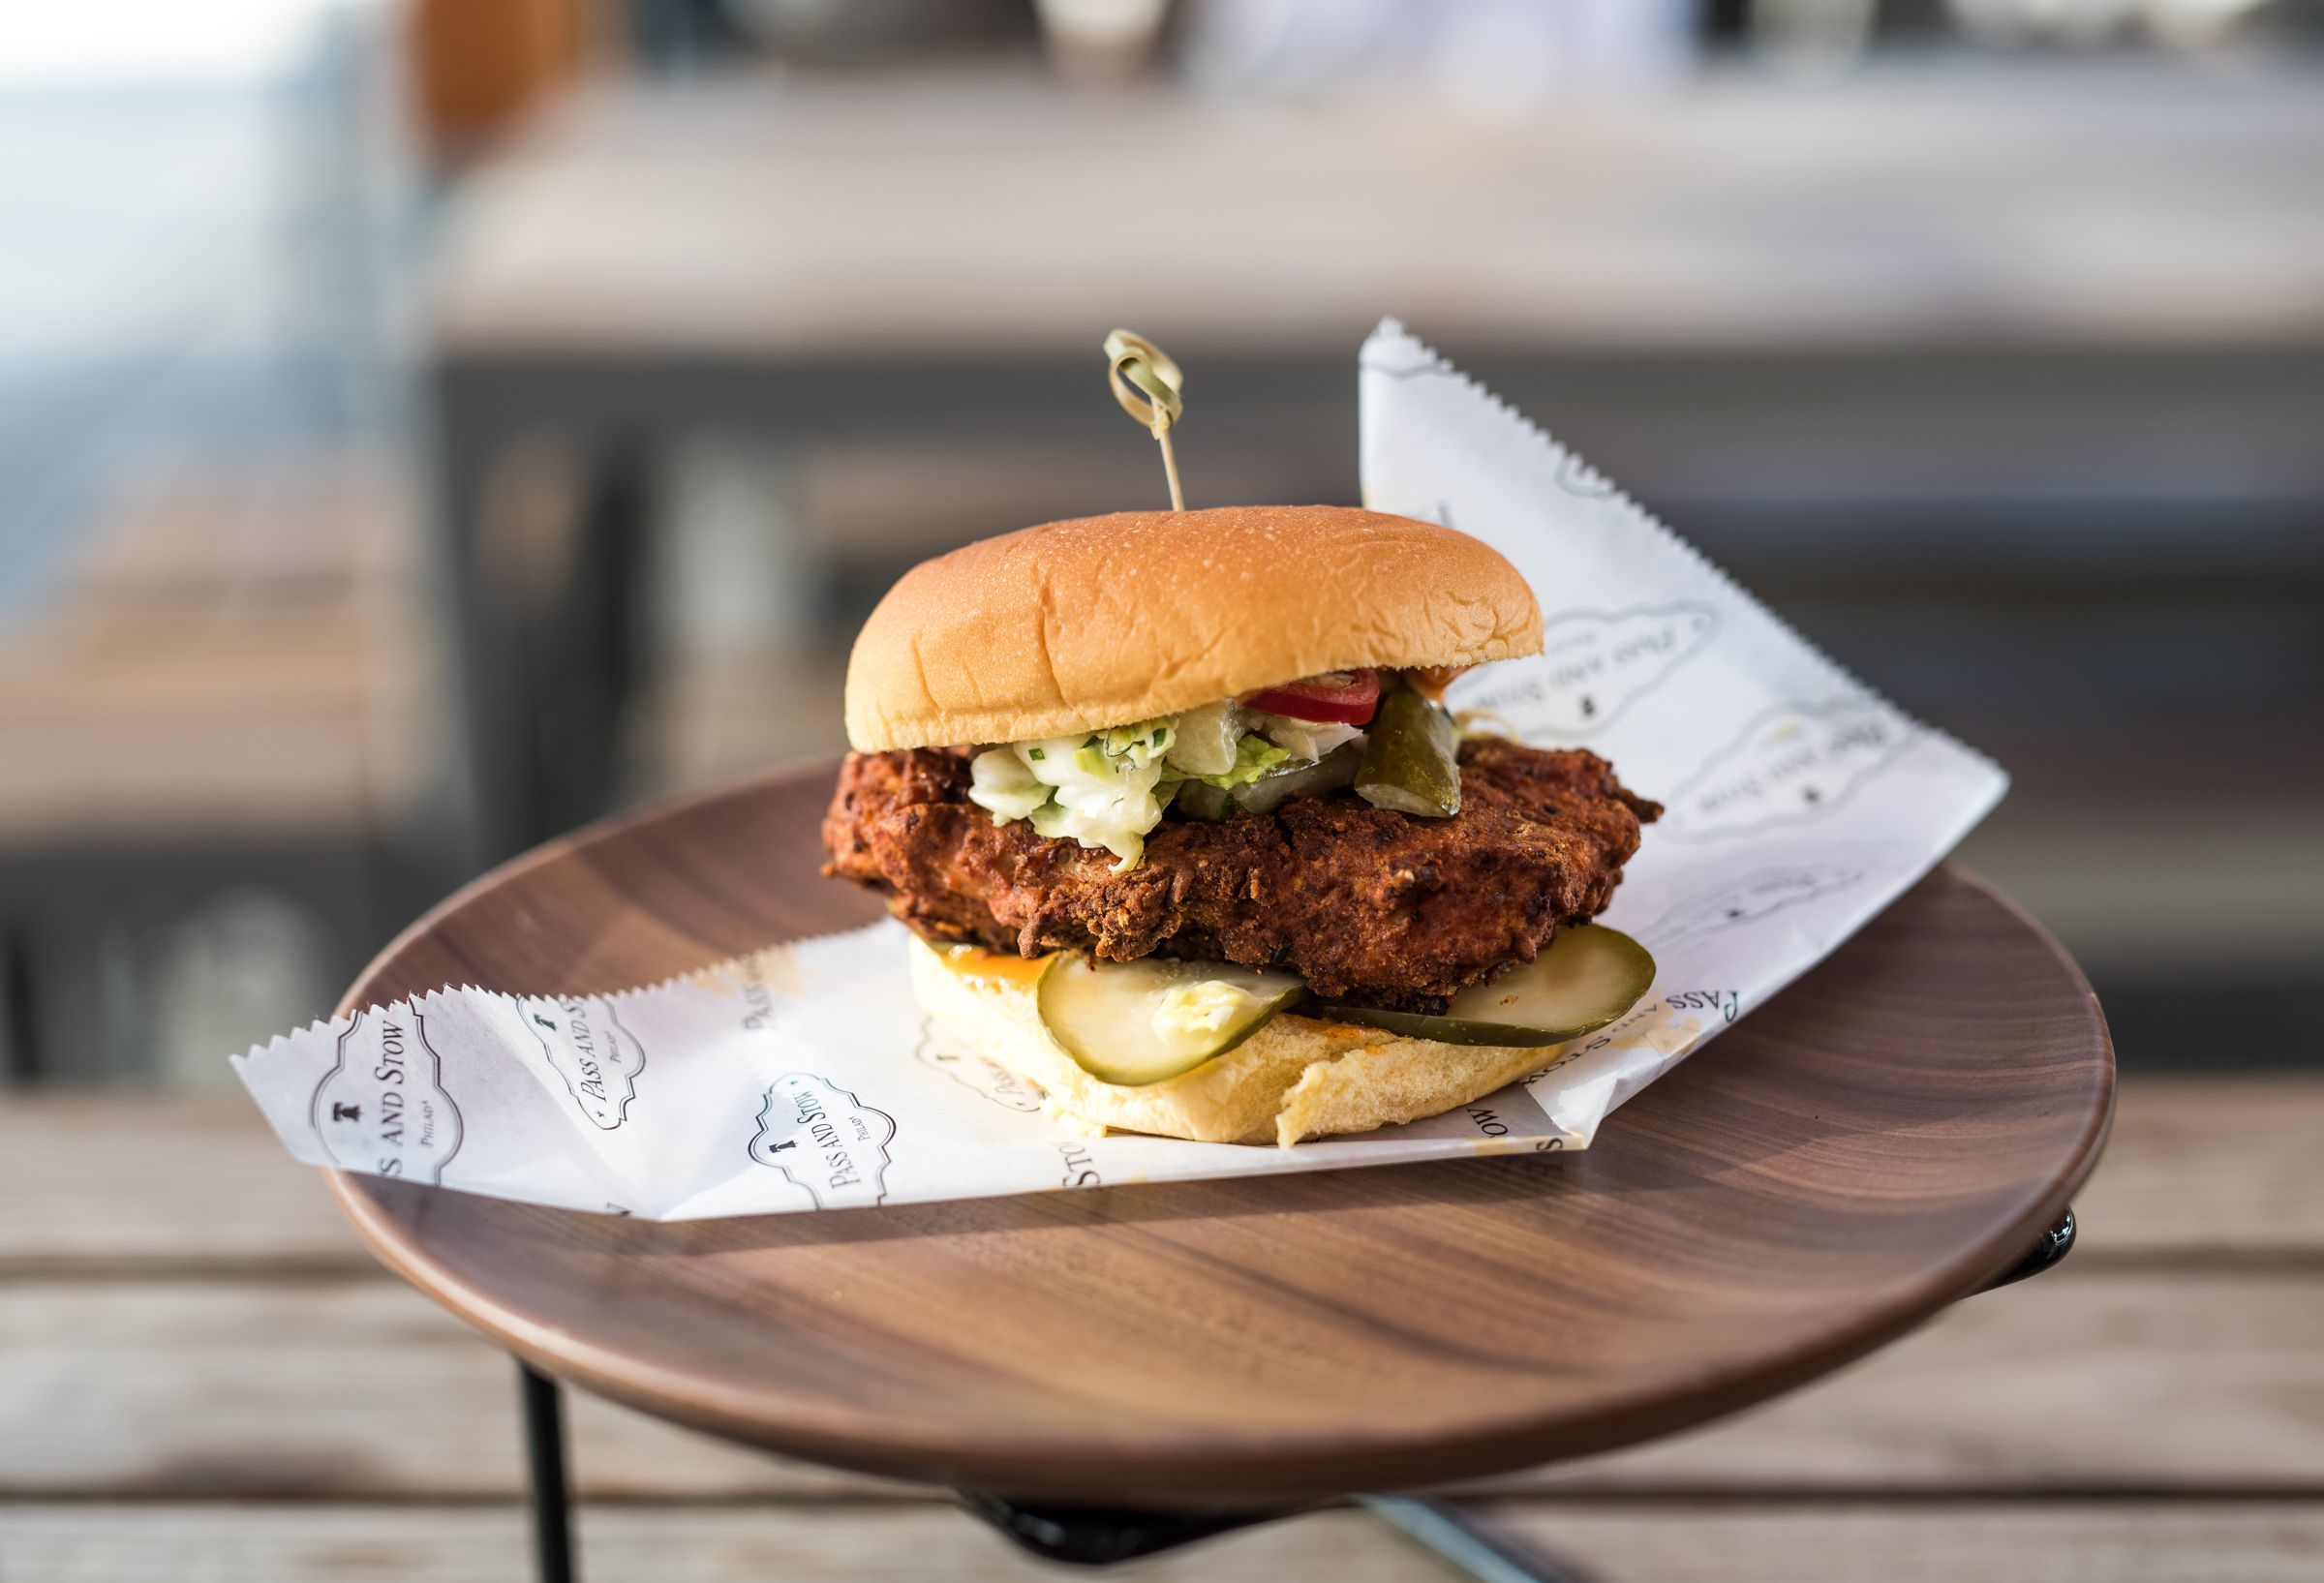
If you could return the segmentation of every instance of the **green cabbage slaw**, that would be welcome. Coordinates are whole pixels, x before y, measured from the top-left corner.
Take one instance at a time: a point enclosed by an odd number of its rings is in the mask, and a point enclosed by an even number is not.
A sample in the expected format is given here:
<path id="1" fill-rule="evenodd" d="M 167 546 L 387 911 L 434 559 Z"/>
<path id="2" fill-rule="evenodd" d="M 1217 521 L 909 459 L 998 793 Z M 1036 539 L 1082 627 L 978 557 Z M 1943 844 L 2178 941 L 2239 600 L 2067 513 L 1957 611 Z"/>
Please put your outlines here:
<path id="1" fill-rule="evenodd" d="M 1300 720 L 1251 711 L 1229 699 L 1169 716 L 1100 731 L 991 747 L 973 756 L 969 798 L 1002 823 L 1025 819 L 1046 838 L 1073 838 L 1086 848 L 1104 848 L 1115 855 L 1114 872 L 1127 871 L 1142 859 L 1146 836 L 1158 824 L 1180 784 L 1192 779 L 1227 791 L 1288 764 L 1309 762 L 1362 735 L 1361 728 Z"/>

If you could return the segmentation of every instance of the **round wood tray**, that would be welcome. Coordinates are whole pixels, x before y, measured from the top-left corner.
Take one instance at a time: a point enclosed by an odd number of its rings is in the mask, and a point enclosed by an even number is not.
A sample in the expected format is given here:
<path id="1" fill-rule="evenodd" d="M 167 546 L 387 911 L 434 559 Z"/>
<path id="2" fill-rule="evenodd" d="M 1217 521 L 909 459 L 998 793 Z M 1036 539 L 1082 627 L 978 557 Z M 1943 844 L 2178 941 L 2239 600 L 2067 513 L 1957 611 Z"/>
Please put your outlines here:
<path id="1" fill-rule="evenodd" d="M 334 1175 L 333 1190 L 373 1251 L 414 1285 L 539 1368 L 663 1417 L 813 1460 L 1017 1497 L 1159 1507 L 1253 1504 L 1447 1481 L 1621 1445 L 1727 1414 L 1836 1367 L 1900 1333 L 2015 1262 L 2062 1212 L 2096 1159 L 2110 1116 L 2114 1062 L 2101 1014 L 2072 961 L 2033 923 L 1979 880 L 1942 867 L 1820 966 L 1622 1110 L 1588 1152 L 666 1225 L 567 1213 L 362 1176 Z M 778 775 L 591 828 L 512 862 L 445 901 L 388 949 L 348 994 L 351 1006 L 462 982 L 524 992 L 599 991 L 646 982 L 769 943 L 876 917 L 874 902 L 818 872 L 817 829 L 833 773 L 822 767 Z"/>

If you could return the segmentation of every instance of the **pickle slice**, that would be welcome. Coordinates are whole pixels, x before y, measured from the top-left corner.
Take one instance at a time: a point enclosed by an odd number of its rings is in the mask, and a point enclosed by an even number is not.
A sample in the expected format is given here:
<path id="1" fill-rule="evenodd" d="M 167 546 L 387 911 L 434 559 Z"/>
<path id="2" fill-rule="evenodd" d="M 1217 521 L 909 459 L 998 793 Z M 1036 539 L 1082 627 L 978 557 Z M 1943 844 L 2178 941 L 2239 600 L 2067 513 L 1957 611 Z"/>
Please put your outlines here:
<path id="1" fill-rule="evenodd" d="M 1193 779 L 1177 782 L 1173 807 L 1181 817 L 1224 821 L 1238 808 L 1260 814 L 1270 812 L 1292 797 L 1324 793 L 1347 786 L 1355 777 L 1363 752 L 1358 742 L 1345 743 L 1319 760 L 1287 762 L 1229 791 Z"/>
<path id="2" fill-rule="evenodd" d="M 1422 817 L 1451 817 L 1460 810 L 1461 785 L 1457 761 L 1458 732 L 1450 715 L 1440 706 L 1405 687 L 1383 696 L 1354 783 L 1358 795 L 1376 807 Z"/>
<path id="3" fill-rule="evenodd" d="M 1077 952 L 1054 957 L 1040 980 L 1037 995 L 1040 1018 L 1052 1035 L 1084 1070 L 1104 1082 L 1139 1087 L 1179 1075 L 1234 1048 L 1306 991 L 1296 976 L 1220 963 L 1145 959 L 1129 963 L 1096 962 Z"/>
<path id="4" fill-rule="evenodd" d="M 1341 788 L 1353 782 L 1363 753 L 1357 742 L 1342 744 L 1321 759 L 1283 764 L 1236 788 L 1229 794 L 1235 805 L 1256 814 L 1270 812 L 1292 797 L 1318 794 Z"/>
<path id="5" fill-rule="evenodd" d="M 1650 988 L 1657 968 L 1651 955 L 1631 936 L 1601 925 L 1563 928 L 1535 959 L 1454 994 L 1446 1014 L 1436 1015 L 1337 1005 L 1314 1007 L 1308 1015 L 1384 1028 L 1405 1036 L 1464 1045 L 1529 1047 L 1560 1044 L 1612 1023 L 1632 1009 Z"/>
<path id="6" fill-rule="evenodd" d="M 1170 807 L 1181 817 L 1222 822 L 1229 817 L 1234 806 L 1228 790 L 1192 779 L 1178 782 Z"/>

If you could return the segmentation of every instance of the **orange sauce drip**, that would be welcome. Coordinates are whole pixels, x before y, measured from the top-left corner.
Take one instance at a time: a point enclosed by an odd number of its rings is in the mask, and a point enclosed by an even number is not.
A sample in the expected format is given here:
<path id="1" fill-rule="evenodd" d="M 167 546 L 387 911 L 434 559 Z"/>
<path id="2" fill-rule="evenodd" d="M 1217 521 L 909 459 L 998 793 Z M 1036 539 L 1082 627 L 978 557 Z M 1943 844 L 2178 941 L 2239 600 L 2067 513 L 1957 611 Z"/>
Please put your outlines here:
<path id="1" fill-rule="evenodd" d="M 979 947 L 956 947 L 941 951 L 943 960 L 952 971 L 966 977 L 1028 987 L 1038 979 L 1048 959 L 1047 956 L 1032 958 L 994 952 Z"/>

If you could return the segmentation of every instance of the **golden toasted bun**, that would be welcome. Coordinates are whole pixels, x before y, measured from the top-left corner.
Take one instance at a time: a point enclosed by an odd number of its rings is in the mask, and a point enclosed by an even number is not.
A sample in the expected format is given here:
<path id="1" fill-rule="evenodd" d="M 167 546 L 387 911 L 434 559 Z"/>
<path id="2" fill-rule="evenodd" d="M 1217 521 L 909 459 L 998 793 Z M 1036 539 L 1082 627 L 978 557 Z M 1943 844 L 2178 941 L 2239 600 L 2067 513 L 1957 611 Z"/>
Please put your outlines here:
<path id="1" fill-rule="evenodd" d="M 1143 720 L 1328 671 L 1373 666 L 1472 665 L 1540 651 L 1540 608 L 1520 573 L 1497 552 L 1457 531 L 1359 508 L 1272 506 L 1117 514 L 1052 523 L 971 544 L 914 567 L 882 599 L 857 638 L 845 682 L 845 718 L 851 746 L 862 751 L 1031 740 Z"/>
<path id="2" fill-rule="evenodd" d="M 1039 1017 L 1031 972 L 960 972 L 916 935 L 909 945 L 911 976 L 917 997 L 940 1035 L 964 1053 L 986 1056 L 1042 1091 L 1051 1112 L 1090 1127 L 1218 1142 L 1294 1144 L 1305 1138 L 1361 1132 L 1435 1115 L 1486 1096 L 1545 1064 L 1550 1052 L 1533 1048 L 1460 1046 L 1398 1036 L 1386 1031 L 1288 1014 L 1279 1014 L 1228 1052 L 1176 1078 L 1135 1088 L 1103 1082 L 1082 1069 L 1049 1032 Z"/>

